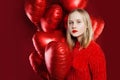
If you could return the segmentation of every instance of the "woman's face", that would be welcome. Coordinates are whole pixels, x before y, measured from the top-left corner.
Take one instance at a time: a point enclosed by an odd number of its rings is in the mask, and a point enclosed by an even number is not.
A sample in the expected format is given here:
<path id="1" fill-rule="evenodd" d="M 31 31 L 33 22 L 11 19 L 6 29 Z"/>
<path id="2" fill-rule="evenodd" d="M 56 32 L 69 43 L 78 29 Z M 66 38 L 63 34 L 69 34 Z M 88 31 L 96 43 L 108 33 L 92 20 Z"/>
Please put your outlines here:
<path id="1" fill-rule="evenodd" d="M 73 37 L 77 37 L 77 38 L 82 35 L 85 31 L 86 28 L 83 20 L 83 15 L 77 11 L 76 11 L 72 13 L 68 16 L 68 30 Z"/>

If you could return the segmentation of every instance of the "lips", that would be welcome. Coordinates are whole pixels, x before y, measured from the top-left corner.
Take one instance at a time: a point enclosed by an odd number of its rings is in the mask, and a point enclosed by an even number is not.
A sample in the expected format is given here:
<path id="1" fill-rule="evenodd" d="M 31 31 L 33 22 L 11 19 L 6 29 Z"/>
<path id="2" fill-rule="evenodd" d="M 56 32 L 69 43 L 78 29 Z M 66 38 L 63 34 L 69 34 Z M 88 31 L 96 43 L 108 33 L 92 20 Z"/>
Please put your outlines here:
<path id="1" fill-rule="evenodd" d="M 76 30 L 72 30 L 72 34 L 73 33 L 79 32 Z"/>

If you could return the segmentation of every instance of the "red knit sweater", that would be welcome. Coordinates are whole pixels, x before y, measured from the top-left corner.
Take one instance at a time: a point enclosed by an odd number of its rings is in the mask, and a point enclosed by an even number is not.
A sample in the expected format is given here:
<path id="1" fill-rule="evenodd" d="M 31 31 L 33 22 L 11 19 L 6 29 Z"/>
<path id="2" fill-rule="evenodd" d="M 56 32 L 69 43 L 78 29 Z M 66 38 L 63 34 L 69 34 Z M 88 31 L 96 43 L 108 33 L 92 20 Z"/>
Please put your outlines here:
<path id="1" fill-rule="evenodd" d="M 102 50 L 98 44 L 96 42 L 92 41 L 91 41 L 90 45 L 86 48 L 79 51 L 79 48 L 80 46 L 77 42 L 74 48 L 72 53 L 73 55 L 73 64 L 71 70 L 68 75 L 66 80 L 106 80 L 106 66 L 105 57 Z"/>

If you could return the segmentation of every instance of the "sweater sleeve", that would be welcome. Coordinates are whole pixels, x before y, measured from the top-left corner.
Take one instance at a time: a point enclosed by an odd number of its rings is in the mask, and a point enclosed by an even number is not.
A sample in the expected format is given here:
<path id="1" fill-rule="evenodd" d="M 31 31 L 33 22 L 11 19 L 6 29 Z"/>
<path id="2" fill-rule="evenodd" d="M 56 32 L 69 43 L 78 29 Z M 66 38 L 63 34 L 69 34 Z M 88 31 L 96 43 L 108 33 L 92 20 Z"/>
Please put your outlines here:
<path id="1" fill-rule="evenodd" d="M 93 80 L 106 80 L 106 63 L 104 54 L 102 50 L 98 44 L 94 43 L 92 46 L 92 47 L 91 51 L 92 49 L 91 54 L 89 57 L 89 65 L 91 73 L 92 79 Z"/>

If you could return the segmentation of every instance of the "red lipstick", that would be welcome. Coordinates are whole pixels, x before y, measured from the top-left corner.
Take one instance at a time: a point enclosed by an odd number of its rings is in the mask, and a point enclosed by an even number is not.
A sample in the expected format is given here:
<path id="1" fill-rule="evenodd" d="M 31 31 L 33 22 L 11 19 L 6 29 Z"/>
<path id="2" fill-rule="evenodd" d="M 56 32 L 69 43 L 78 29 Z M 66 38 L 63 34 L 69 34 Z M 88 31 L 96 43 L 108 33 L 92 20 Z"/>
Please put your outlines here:
<path id="1" fill-rule="evenodd" d="M 73 33 L 79 32 L 76 30 L 72 30 Z"/>

